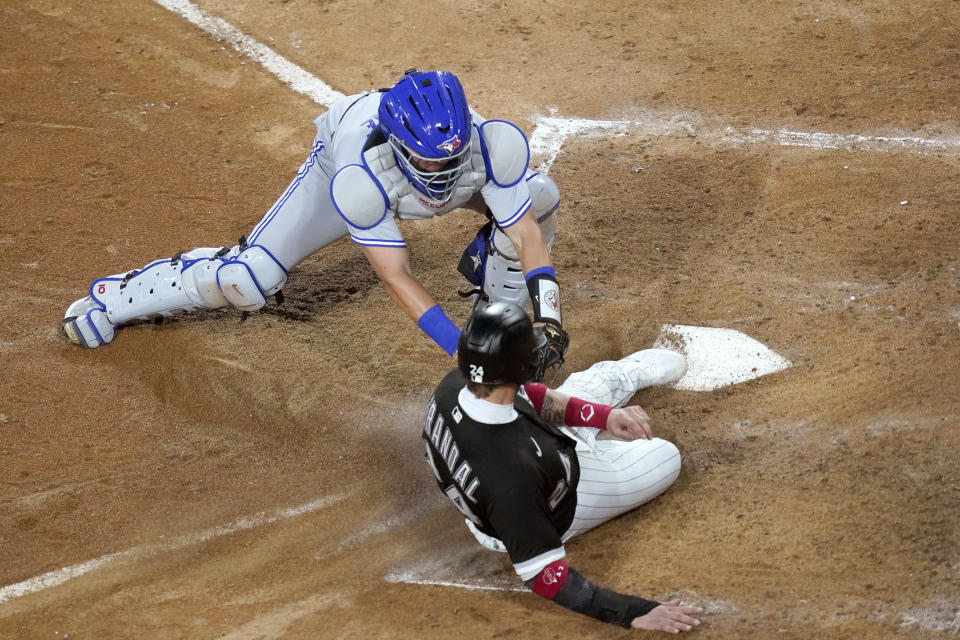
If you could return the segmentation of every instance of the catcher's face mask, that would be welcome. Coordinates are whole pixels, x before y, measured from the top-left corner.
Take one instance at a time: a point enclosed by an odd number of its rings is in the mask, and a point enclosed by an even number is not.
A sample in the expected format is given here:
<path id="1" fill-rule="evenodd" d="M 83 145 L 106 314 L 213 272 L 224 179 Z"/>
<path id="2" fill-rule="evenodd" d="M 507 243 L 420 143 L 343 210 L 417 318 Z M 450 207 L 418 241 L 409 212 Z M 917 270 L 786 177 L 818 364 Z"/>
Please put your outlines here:
<path id="1" fill-rule="evenodd" d="M 382 94 L 378 112 L 379 125 L 384 131 L 398 161 L 398 165 L 413 186 L 431 198 L 440 201 L 450 197 L 470 158 L 471 137 L 473 132 L 472 119 L 464 92 L 458 78 L 449 72 L 438 71 L 422 72 L 410 70 L 393 87 Z M 429 163 L 429 171 L 418 167 L 410 158 L 416 159 L 418 164 Z"/>

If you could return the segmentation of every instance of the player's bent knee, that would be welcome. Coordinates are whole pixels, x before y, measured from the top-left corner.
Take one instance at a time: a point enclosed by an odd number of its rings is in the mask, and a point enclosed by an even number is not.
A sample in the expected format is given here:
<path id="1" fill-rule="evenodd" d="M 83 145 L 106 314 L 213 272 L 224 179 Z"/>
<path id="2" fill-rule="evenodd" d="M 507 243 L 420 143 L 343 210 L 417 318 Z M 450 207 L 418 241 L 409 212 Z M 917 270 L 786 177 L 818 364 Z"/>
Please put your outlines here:
<path id="1" fill-rule="evenodd" d="M 679 475 L 681 469 L 682 461 L 681 455 L 676 445 L 671 442 L 665 440 L 655 439 L 661 442 L 663 448 L 661 458 L 663 461 L 661 468 L 661 475 L 670 486 Z"/>
<path id="2" fill-rule="evenodd" d="M 616 482 L 629 495 L 637 497 L 640 503 L 645 502 L 666 490 L 673 484 L 679 475 L 681 467 L 681 457 L 678 448 L 671 442 L 658 438 L 647 440 L 638 439 L 629 442 L 618 440 L 597 440 L 598 446 L 602 446 L 608 453 L 604 456 L 609 465 L 608 470 L 616 475 Z"/>
<path id="3" fill-rule="evenodd" d="M 217 285 L 223 296 L 229 304 L 243 311 L 252 311 L 261 308 L 266 302 L 268 297 L 280 290 L 287 280 L 287 272 L 277 260 L 264 248 L 254 245 L 243 250 L 233 259 L 220 265 L 216 274 Z"/>
<path id="4" fill-rule="evenodd" d="M 677 447 L 671 442 L 658 438 L 654 438 L 648 441 L 653 446 L 653 451 L 648 455 L 643 455 L 643 462 L 649 470 L 643 481 L 645 490 L 650 494 L 646 499 L 651 499 L 667 490 L 678 478 L 681 468 L 681 456 Z"/>

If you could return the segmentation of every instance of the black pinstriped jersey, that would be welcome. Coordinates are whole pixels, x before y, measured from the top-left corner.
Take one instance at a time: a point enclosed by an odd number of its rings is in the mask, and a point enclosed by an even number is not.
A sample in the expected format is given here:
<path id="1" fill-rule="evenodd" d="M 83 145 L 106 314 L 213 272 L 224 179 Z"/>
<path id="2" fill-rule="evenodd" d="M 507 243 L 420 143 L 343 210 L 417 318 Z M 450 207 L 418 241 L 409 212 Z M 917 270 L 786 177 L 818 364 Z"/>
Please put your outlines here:
<path id="1" fill-rule="evenodd" d="M 576 488 L 580 473 L 574 441 L 541 420 L 525 396 L 519 393 L 512 407 L 480 401 L 464 389 L 467 380 L 459 370 L 454 370 L 440 383 L 428 405 L 423 434 L 427 447 L 427 459 L 434 471 L 440 487 L 458 509 L 484 533 L 502 540 L 518 572 L 531 562 L 538 563 L 550 555 L 563 554 L 562 536 L 571 525 L 576 507 Z"/>

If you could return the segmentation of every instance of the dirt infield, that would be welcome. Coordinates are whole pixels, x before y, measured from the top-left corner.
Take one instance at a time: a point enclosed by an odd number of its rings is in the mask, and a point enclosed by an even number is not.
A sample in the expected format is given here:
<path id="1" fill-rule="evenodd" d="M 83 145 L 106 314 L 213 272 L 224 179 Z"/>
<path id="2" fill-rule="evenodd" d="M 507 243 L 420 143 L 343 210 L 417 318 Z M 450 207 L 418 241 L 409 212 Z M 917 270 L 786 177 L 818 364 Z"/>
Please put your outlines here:
<path id="1" fill-rule="evenodd" d="M 456 71 L 478 113 L 511 120 L 532 135 L 543 115 L 623 122 L 622 135 L 570 136 L 548 161 L 563 198 L 555 258 L 572 345 L 567 372 L 651 345 L 665 323 L 737 329 L 792 361 L 786 371 L 709 392 L 647 389 L 635 397 L 685 457 L 680 479 L 663 497 L 566 545 L 571 564 L 601 585 L 650 597 L 678 596 L 707 608 L 697 638 L 946 638 L 960 635 L 960 131 L 960 1 L 675 2 L 614 0 L 599 5 L 538 0 L 444 2 L 309 0 L 202 0 L 201 6 L 344 93 L 389 85 L 408 67 Z M 505 558 L 480 549 L 435 486 L 420 441 L 422 408 L 434 385 L 453 364 L 389 300 L 357 247 L 344 239 L 308 259 L 290 277 L 284 302 L 247 317 L 223 310 L 121 330 L 113 344 L 90 352 L 68 344 L 57 332 L 64 309 L 95 279 L 194 247 L 233 244 L 255 224 L 286 186 L 307 153 L 321 107 L 184 18 L 151 0 L 8 0 L 0 6 L 0 272 L 5 282 L 0 310 L 0 638 L 613 638 L 628 632 L 571 614 L 524 591 Z M 455 265 L 482 220 L 463 210 L 439 220 L 402 224 L 417 274 L 457 322 L 469 313 Z"/>

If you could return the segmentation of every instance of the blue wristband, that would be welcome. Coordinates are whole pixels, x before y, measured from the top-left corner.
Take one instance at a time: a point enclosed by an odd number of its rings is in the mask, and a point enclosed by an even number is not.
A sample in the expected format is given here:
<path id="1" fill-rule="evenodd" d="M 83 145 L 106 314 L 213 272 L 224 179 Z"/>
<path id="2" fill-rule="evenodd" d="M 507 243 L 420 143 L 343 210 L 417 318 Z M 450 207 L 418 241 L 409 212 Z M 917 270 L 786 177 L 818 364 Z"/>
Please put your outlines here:
<path id="1" fill-rule="evenodd" d="M 533 277 L 540 275 L 547 275 L 556 281 L 556 276 L 554 268 L 551 266 L 544 266 L 532 270 L 526 274 L 525 279 L 528 283 Z"/>
<path id="2" fill-rule="evenodd" d="M 446 316 L 438 303 L 437 304 L 425 311 L 418 321 L 418 327 L 431 338 L 450 355 L 454 354 L 457 350 L 460 333 L 460 329 Z"/>

